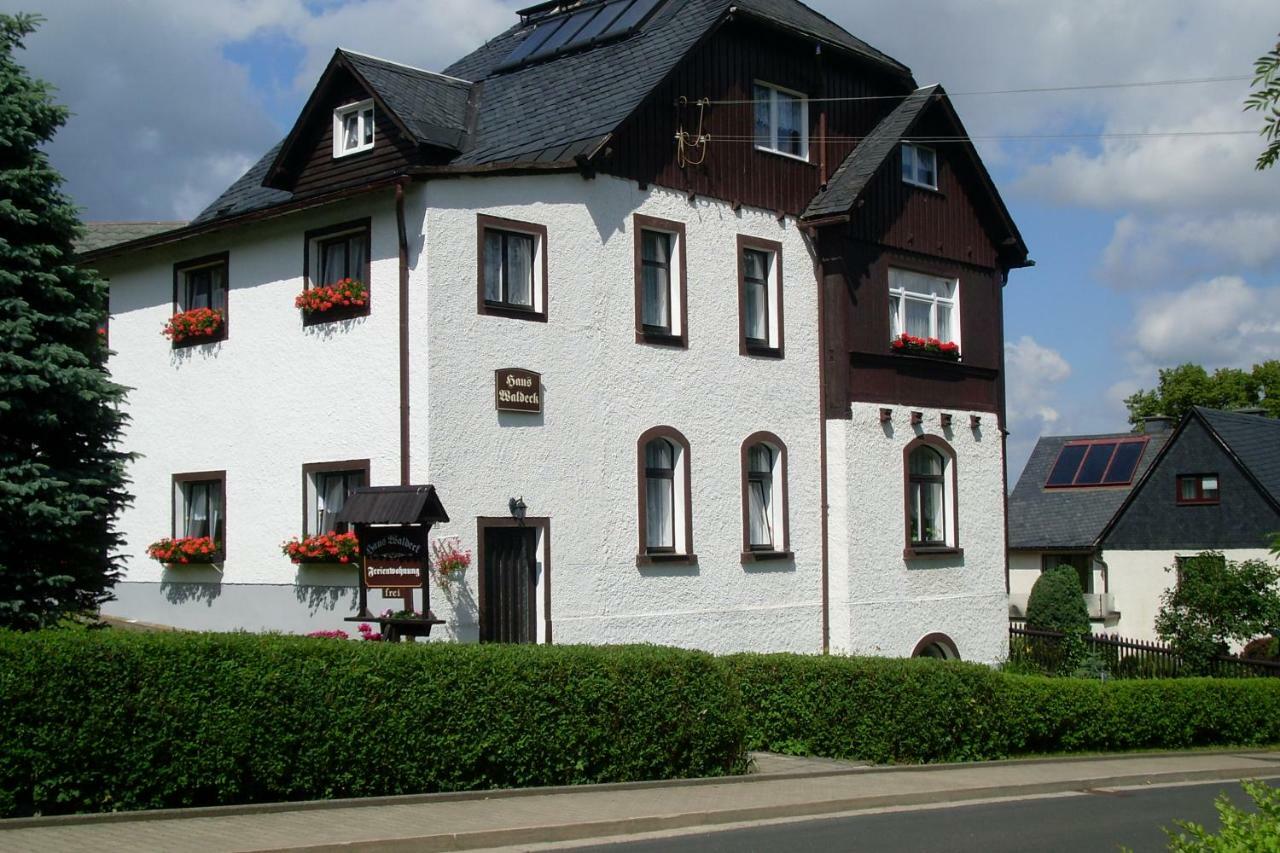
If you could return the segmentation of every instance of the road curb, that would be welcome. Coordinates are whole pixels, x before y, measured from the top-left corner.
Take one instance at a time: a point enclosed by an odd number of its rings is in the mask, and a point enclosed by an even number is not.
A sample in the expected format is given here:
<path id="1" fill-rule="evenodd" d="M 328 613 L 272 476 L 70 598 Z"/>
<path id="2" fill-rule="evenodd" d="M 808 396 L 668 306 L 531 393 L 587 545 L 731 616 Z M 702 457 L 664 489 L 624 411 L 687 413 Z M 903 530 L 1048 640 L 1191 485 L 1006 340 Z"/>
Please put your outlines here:
<path id="1" fill-rule="evenodd" d="M 1272 753 L 1280 763 L 1280 749 L 1258 747 L 1186 752 L 1178 751 L 1054 757 L 914 765 L 881 765 L 837 767 L 790 772 L 682 779 L 432 793 L 373 797 L 193 807 L 0 819 L 0 837 L 5 830 L 84 825 L 227 817 L 306 811 L 322 811 L 402 805 L 425 805 L 594 792 L 613 792 L 796 780 L 893 772 L 931 773 L 951 770 L 1009 766 L 1032 766 L 1040 764 L 1074 764 L 1139 758 L 1148 759 L 1194 756 L 1238 755 L 1263 756 Z"/>
<path id="2" fill-rule="evenodd" d="M 315 845 L 245 849 L 246 853 L 432 853 L 444 853 L 538 843 L 576 841 L 755 821 L 810 817 L 900 806 L 943 805 L 1011 797 L 1018 797 L 1122 787 L 1234 780 L 1245 778 L 1280 778 L 1280 765 L 1271 774 L 1245 774 L 1240 768 L 1125 775 L 1111 777 L 903 794 L 853 797 L 834 800 L 746 808 L 703 811 L 602 821 L 544 825 L 540 826 Z"/>

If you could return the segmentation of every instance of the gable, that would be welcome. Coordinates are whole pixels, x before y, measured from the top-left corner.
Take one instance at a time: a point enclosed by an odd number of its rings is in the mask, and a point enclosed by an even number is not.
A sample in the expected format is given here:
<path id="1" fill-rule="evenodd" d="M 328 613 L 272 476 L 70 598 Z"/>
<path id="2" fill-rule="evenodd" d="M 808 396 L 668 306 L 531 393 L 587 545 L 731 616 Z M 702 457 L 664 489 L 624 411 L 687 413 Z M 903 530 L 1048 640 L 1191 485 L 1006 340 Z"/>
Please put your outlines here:
<path id="1" fill-rule="evenodd" d="M 1264 548 L 1270 533 L 1280 528 L 1280 514 L 1251 478 L 1222 446 L 1200 418 L 1191 415 L 1182 425 L 1106 531 L 1101 545 L 1105 548 L 1118 550 Z M 1220 503 L 1204 505 L 1178 505 L 1176 501 L 1177 477 L 1191 474 L 1215 474 L 1219 477 Z"/>

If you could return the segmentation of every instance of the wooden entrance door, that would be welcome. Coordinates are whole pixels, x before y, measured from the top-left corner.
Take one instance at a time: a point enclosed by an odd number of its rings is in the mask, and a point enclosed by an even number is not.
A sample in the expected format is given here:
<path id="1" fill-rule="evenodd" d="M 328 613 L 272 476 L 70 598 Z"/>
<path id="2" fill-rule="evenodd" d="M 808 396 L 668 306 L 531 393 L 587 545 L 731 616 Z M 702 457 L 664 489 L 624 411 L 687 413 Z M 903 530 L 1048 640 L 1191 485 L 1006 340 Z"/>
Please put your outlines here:
<path id="1" fill-rule="evenodd" d="M 525 527 L 493 527 L 484 529 L 484 558 L 481 570 L 481 603 L 480 642 L 531 643 L 536 642 L 536 529 Z"/>

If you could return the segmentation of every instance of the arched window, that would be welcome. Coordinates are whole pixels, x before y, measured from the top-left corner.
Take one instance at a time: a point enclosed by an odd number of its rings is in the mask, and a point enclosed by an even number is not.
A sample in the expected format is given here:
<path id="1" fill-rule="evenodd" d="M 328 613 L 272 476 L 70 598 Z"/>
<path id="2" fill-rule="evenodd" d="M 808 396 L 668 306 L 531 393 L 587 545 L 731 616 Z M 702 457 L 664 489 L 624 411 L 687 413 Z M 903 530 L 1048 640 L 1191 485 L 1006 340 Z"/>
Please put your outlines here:
<path id="1" fill-rule="evenodd" d="M 638 491 L 639 563 L 692 559 L 692 524 L 689 481 L 689 444 L 679 432 L 669 427 L 656 427 L 643 434 L 638 443 Z"/>
<path id="2" fill-rule="evenodd" d="M 932 633 L 921 639 L 917 644 L 911 656 L 947 660 L 960 660 L 961 658 L 956 645 L 950 637 L 941 633 Z"/>
<path id="3" fill-rule="evenodd" d="M 954 455 L 949 445 L 939 437 L 926 435 L 916 439 L 904 450 L 906 473 L 906 522 L 907 556 L 932 551 L 950 551 L 958 548 Z"/>
<path id="4" fill-rule="evenodd" d="M 758 559 L 789 554 L 787 506 L 786 446 L 776 435 L 766 432 L 759 432 L 747 437 L 742 446 L 743 540 L 744 557 Z"/>

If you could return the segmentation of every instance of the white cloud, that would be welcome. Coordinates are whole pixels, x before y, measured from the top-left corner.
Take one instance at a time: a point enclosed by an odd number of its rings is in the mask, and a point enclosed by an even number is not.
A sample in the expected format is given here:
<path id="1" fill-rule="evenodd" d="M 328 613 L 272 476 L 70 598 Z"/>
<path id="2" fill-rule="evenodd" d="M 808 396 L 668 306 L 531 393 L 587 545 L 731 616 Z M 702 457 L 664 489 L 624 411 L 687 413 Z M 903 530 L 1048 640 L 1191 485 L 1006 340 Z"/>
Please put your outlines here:
<path id="1" fill-rule="evenodd" d="M 1006 392 L 1008 415 L 1011 421 L 1026 424 L 1039 423 L 1042 428 L 1051 426 L 1059 420 L 1059 413 L 1052 403 L 1056 387 L 1071 376 L 1071 367 L 1059 352 L 1041 345 L 1029 336 L 1022 336 L 1019 340 L 1005 345 L 1006 374 Z"/>
<path id="2" fill-rule="evenodd" d="M 1137 352 L 1153 364 L 1169 366 L 1189 362 L 1201 363 L 1210 369 L 1221 366 L 1245 367 L 1266 359 L 1280 357 L 1280 287 L 1253 287 L 1239 276 L 1222 276 L 1192 286 L 1176 294 L 1150 297 L 1139 305 L 1136 316 L 1134 342 Z"/>
<path id="3" fill-rule="evenodd" d="M 1189 280 L 1200 279 L 1226 268 L 1244 271 L 1260 271 L 1280 262 L 1280 211 L 1239 210 L 1231 213 L 1198 216 L 1186 213 L 1149 217 L 1126 215 L 1116 222 L 1111 241 L 1102 256 L 1099 272 L 1103 279 L 1118 289 L 1131 289 L 1185 284 Z"/>

